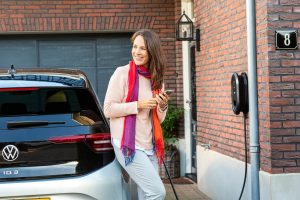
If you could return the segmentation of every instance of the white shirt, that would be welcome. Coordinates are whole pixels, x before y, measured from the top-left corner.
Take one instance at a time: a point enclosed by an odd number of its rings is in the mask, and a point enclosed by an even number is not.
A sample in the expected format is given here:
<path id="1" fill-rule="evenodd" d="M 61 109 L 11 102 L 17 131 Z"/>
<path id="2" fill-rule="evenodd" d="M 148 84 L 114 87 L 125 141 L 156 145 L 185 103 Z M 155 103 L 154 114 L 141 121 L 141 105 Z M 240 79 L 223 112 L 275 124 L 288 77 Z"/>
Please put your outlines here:
<path id="1" fill-rule="evenodd" d="M 147 150 L 143 148 L 136 145 L 135 144 L 135 149 L 138 150 L 144 151 L 147 155 L 154 155 L 154 153 L 153 149 L 151 150 Z M 113 138 L 113 142 L 119 149 L 121 146 L 121 141 L 117 139 Z"/>

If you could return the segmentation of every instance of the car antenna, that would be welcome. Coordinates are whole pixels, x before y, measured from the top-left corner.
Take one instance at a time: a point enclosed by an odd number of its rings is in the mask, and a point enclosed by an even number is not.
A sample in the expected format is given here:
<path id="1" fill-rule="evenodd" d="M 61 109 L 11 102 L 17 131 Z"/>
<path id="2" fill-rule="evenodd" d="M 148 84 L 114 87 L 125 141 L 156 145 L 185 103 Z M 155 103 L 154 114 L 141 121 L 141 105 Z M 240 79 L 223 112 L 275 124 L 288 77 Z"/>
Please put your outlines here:
<path id="1" fill-rule="evenodd" d="M 16 73 L 16 68 L 15 70 L 14 65 L 11 65 L 11 67 L 8 71 L 9 75 L 10 74 L 13 79 L 14 77 L 14 76 Z"/>

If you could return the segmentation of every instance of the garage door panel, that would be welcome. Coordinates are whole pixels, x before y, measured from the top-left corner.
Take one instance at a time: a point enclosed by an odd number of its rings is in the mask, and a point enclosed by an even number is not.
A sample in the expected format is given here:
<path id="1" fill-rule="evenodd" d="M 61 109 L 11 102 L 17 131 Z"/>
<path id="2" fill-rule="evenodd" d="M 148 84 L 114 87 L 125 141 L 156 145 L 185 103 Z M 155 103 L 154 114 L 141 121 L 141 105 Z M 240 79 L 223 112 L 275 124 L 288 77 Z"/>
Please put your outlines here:
<path id="1" fill-rule="evenodd" d="M 131 45 L 132 47 L 130 40 L 128 36 L 125 36 L 116 38 L 115 37 L 99 38 L 97 41 L 97 57 L 98 67 L 103 68 L 115 68 L 118 66 L 122 66 L 128 64 L 131 59 Z"/>
<path id="2" fill-rule="evenodd" d="M 50 67 L 54 66 L 59 67 L 72 67 L 70 68 L 79 67 L 96 67 L 96 40 L 79 40 L 57 41 L 48 40 L 44 41 L 39 41 L 39 45 L 40 67 Z"/>
<path id="3" fill-rule="evenodd" d="M 118 35 L 118 37 L 114 36 L 108 36 L 101 38 L 97 38 L 97 68 L 98 66 L 97 73 L 97 93 L 100 101 L 103 104 L 109 80 L 111 76 L 117 67 L 127 65 L 131 59 L 131 49 L 132 45 L 131 44 L 129 35 Z M 120 88 L 116 88 L 117 91 Z"/>
<path id="4" fill-rule="evenodd" d="M 12 64 L 17 68 L 33 68 L 38 66 L 37 64 L 37 60 L 36 41 L 34 40 L 23 40 L 17 39 L 19 40 L 0 40 L 0 67 L 3 68 L 9 68 Z"/>
<path id="5" fill-rule="evenodd" d="M 79 69 L 86 73 L 98 96 L 100 101 L 103 103 L 108 83 L 111 76 L 117 67 L 128 64 L 131 59 L 131 49 L 130 34 L 123 33 L 119 34 L 110 33 L 108 34 L 99 34 L 49 35 L 23 35 L 4 37 L 0 39 L 0 68 L 9 68 L 12 63 L 18 68 L 33 68 L 37 67 L 52 68 L 68 68 Z"/>

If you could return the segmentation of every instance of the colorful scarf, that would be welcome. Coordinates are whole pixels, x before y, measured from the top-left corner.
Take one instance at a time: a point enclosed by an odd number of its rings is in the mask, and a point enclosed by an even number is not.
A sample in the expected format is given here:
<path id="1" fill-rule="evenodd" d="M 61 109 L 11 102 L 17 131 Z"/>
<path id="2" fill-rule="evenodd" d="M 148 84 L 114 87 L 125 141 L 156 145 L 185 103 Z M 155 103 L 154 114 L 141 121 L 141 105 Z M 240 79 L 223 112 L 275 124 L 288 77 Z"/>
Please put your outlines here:
<path id="1" fill-rule="evenodd" d="M 121 149 L 125 159 L 125 166 L 132 162 L 135 154 L 135 144 L 136 122 L 136 115 L 134 114 L 132 115 L 127 115 L 124 120 L 124 126 L 122 139 L 121 144 Z M 139 83 L 139 78 L 138 73 L 145 77 L 150 79 L 151 75 L 147 68 L 143 66 L 136 66 L 133 60 L 130 63 L 130 68 L 128 74 L 128 94 L 127 92 L 126 102 L 131 102 L 139 100 L 138 99 Z M 153 129 L 154 145 L 153 143 L 154 148 L 158 161 L 159 165 L 161 165 L 164 158 L 164 145 L 161 126 L 157 113 L 157 105 L 152 111 Z M 159 90 L 152 90 L 154 98 L 159 92 Z"/>

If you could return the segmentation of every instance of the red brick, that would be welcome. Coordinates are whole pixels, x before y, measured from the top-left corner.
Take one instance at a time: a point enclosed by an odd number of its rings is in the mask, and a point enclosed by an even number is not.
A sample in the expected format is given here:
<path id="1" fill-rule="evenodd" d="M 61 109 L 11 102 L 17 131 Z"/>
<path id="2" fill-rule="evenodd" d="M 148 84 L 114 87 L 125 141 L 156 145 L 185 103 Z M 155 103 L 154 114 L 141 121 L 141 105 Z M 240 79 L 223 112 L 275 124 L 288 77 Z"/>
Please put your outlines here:
<path id="1" fill-rule="evenodd" d="M 275 90 L 282 90 L 293 89 L 295 88 L 294 83 L 274 83 L 270 84 L 270 89 Z"/>
<path id="2" fill-rule="evenodd" d="M 285 121 L 287 122 L 283 122 L 283 127 L 288 128 L 300 128 L 300 121 Z"/>
<path id="3" fill-rule="evenodd" d="M 282 60 L 281 63 L 282 61 L 282 66 L 292 66 L 297 67 L 295 66 L 300 66 L 300 60 Z"/>
<path id="4" fill-rule="evenodd" d="M 285 173 L 298 173 L 300 171 L 300 167 L 285 167 L 284 170 Z"/>
<path id="5" fill-rule="evenodd" d="M 300 91 L 298 90 L 291 90 L 289 91 L 282 91 L 282 96 L 285 97 L 300 97 Z"/>
<path id="6" fill-rule="evenodd" d="M 283 82 L 299 82 L 300 80 L 300 75 L 293 75 L 295 76 L 288 75 L 290 76 L 283 76 L 282 79 Z"/>
<path id="7" fill-rule="evenodd" d="M 283 109 L 283 112 L 300 112 L 300 106 L 285 106 L 281 109 Z"/>
<path id="8" fill-rule="evenodd" d="M 273 159 L 279 159 L 284 158 L 283 155 L 285 154 L 282 152 L 272 152 L 271 156 L 272 156 Z"/>
<path id="9" fill-rule="evenodd" d="M 295 118 L 295 114 L 286 114 L 280 113 L 282 114 L 270 114 L 270 118 L 273 120 L 278 121 L 278 120 L 282 121 L 287 120 L 294 120 Z"/>
<path id="10" fill-rule="evenodd" d="M 286 160 L 282 159 L 284 160 L 273 160 L 272 162 L 272 166 L 275 167 L 281 167 L 292 166 L 296 166 L 297 164 L 295 160 Z"/>
<path id="11" fill-rule="evenodd" d="M 296 150 L 296 145 L 292 144 L 272 144 L 272 151 L 292 151 Z"/>
<path id="12" fill-rule="evenodd" d="M 281 0 L 280 3 L 282 5 L 293 5 L 291 6 L 296 5 L 300 5 L 300 2 L 297 0 Z"/>
<path id="13" fill-rule="evenodd" d="M 286 129 L 272 129 L 271 131 L 273 136 L 284 136 L 291 135 L 295 135 L 295 129 L 290 129 L 284 128 Z"/>
<path id="14" fill-rule="evenodd" d="M 280 168 L 272 166 L 270 173 L 275 174 L 283 173 L 284 172 L 284 168 Z"/>
<path id="15" fill-rule="evenodd" d="M 282 122 L 271 122 L 270 124 L 270 128 L 282 128 Z"/>
<path id="16" fill-rule="evenodd" d="M 289 158 L 289 159 L 293 158 L 300 159 L 300 152 L 285 152 L 284 154 L 284 158 Z"/>
<path id="17" fill-rule="evenodd" d="M 290 105 L 294 104 L 294 100 L 290 98 L 271 98 L 270 103 L 271 101 L 272 105 Z"/>
<path id="18" fill-rule="evenodd" d="M 271 68 L 270 70 L 270 74 L 275 75 L 277 75 L 284 74 L 282 75 L 287 74 L 293 74 L 295 73 L 295 69 L 293 68 Z"/>

